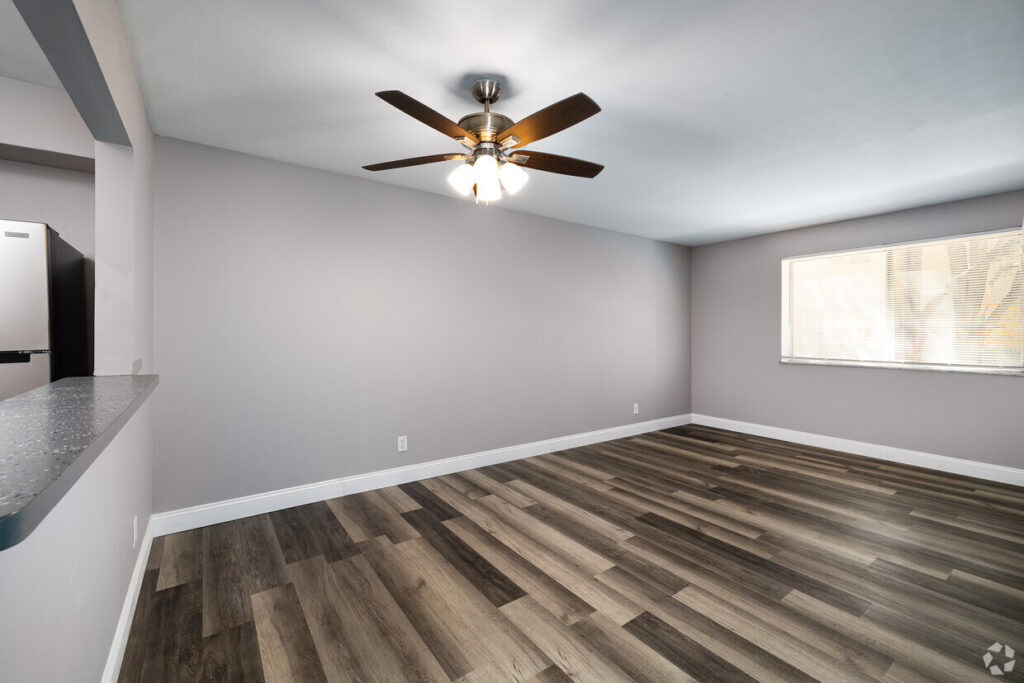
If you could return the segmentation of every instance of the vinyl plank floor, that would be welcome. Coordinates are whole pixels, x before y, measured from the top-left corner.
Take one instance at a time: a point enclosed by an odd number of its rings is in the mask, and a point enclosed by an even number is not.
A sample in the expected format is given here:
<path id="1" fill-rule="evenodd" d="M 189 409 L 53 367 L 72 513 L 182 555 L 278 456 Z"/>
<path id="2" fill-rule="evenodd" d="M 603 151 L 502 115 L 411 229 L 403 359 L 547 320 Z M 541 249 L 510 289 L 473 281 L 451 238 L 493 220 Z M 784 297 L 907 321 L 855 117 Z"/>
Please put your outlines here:
<path id="1" fill-rule="evenodd" d="M 202 633 L 204 637 L 253 620 L 251 595 L 285 584 L 284 558 L 272 524 L 268 516 L 260 515 L 202 529 Z"/>
<path id="2" fill-rule="evenodd" d="M 293 584 L 289 583 L 251 596 L 252 610 L 263 670 L 267 683 L 322 683 L 326 681 L 321 662 L 317 654 Z"/>
<path id="3" fill-rule="evenodd" d="M 197 529 L 168 536 L 164 538 L 159 566 L 159 575 L 157 585 L 157 590 L 161 590 L 201 579 L 202 531 Z"/>
<path id="4" fill-rule="evenodd" d="M 202 639 L 202 673 L 198 680 L 221 683 L 261 683 L 265 681 L 257 637 L 257 633 L 254 622 L 248 622 Z"/>
<path id="5" fill-rule="evenodd" d="M 739 433 L 690 425 L 306 505 L 155 539 L 148 560 L 119 678 L 121 682 L 182 681 L 674 681 L 992 681 L 981 657 L 994 641 L 1024 653 L 1024 489 Z"/>

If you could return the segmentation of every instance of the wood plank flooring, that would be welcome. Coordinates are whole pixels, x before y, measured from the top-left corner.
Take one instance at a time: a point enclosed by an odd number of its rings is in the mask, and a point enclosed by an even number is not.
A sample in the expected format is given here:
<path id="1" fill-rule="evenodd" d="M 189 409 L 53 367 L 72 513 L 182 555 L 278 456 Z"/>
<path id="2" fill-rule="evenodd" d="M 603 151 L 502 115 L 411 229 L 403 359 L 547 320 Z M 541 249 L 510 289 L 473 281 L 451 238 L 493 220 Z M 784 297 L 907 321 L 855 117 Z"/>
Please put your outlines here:
<path id="1" fill-rule="evenodd" d="M 121 671 L 120 681 L 617 681 L 991 681 L 981 657 L 996 641 L 1024 654 L 1024 489 L 695 425 L 662 431 L 298 507 L 155 539 Z M 1023 676 L 1024 662 L 999 681 Z"/>

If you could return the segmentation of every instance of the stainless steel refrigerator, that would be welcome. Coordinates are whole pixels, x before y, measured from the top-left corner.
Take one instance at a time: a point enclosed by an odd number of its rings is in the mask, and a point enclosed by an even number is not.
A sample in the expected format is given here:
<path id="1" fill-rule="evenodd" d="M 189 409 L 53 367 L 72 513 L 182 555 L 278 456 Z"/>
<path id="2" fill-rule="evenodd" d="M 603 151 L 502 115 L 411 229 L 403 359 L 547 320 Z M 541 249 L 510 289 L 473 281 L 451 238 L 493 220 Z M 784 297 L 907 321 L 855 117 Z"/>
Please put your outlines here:
<path id="1" fill-rule="evenodd" d="M 16 221 L 0 220 L 0 401 L 64 377 L 88 375 L 92 373 L 86 337 L 85 262 L 82 255 L 45 224 Z"/>

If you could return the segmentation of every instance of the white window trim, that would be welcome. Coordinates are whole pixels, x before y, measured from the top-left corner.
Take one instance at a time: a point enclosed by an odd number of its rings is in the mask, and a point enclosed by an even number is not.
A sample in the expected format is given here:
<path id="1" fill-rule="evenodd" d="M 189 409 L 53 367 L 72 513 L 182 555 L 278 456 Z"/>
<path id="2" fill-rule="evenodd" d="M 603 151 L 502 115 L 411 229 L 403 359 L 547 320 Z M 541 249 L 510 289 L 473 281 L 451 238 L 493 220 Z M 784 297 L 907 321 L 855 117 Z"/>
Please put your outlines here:
<path id="1" fill-rule="evenodd" d="M 779 363 L 783 364 L 829 366 L 869 368 L 878 368 L 975 374 L 1015 376 L 1024 376 L 1024 370 L 1013 367 L 951 365 L 937 364 L 887 362 L 877 361 L 857 361 L 801 358 L 781 356 Z"/>
<path id="2" fill-rule="evenodd" d="M 781 260 L 796 260 L 809 259 L 838 254 L 849 254 L 915 245 L 935 242 L 939 241 L 990 236 L 1021 231 L 1024 226 L 1015 226 L 1006 228 L 990 229 L 974 232 L 944 235 L 908 241 L 887 243 L 862 247 L 840 249 L 808 254 L 803 254 L 785 257 Z"/>
<path id="3" fill-rule="evenodd" d="M 1024 241 L 1024 225 L 1016 227 L 984 230 L 975 232 L 948 235 L 855 248 L 841 249 L 784 257 L 780 260 L 781 280 L 781 331 L 780 364 L 873 368 L 878 368 L 1010 376 L 1024 376 L 1024 368 L 1015 367 L 950 365 L 943 364 L 825 359 L 798 357 L 786 354 L 787 350 L 791 350 L 792 338 L 790 303 L 789 268 L 784 267 L 787 262 L 838 254 L 852 254 L 960 238 L 990 236 L 1021 231 Z"/>

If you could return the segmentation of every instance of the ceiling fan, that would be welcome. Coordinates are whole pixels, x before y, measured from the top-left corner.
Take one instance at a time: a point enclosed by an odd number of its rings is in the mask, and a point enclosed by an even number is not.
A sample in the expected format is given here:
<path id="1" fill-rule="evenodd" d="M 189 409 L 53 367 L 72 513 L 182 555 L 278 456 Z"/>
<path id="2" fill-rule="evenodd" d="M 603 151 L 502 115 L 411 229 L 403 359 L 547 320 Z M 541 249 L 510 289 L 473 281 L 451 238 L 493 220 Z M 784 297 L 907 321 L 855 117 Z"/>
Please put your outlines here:
<path id="1" fill-rule="evenodd" d="M 449 184 L 463 197 L 474 193 L 478 201 L 490 202 L 500 200 L 503 189 L 510 194 L 516 194 L 529 180 L 524 168 L 592 179 L 604 169 L 602 165 L 570 157 L 519 149 L 524 146 L 575 125 L 600 111 L 600 107 L 585 94 L 579 93 L 547 107 L 517 122 L 502 114 L 490 111 L 491 105 L 501 97 L 501 87 L 497 80 L 485 78 L 476 81 L 471 88 L 474 98 L 483 105 L 485 111 L 464 115 L 457 124 L 404 93 L 395 90 L 376 92 L 377 96 L 407 114 L 459 142 L 467 148 L 469 152 L 423 156 L 363 166 L 368 171 L 378 171 L 448 161 L 463 161 L 448 177 Z"/>

